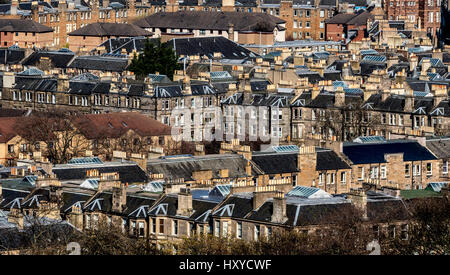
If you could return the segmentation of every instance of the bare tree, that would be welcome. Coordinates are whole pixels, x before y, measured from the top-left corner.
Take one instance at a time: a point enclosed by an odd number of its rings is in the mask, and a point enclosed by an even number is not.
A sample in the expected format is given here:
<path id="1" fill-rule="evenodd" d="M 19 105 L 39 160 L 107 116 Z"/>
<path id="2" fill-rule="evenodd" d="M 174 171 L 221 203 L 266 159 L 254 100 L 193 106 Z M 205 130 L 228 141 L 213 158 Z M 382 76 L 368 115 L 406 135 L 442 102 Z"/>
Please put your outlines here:
<path id="1" fill-rule="evenodd" d="M 74 156 L 84 156 L 85 152 L 89 147 L 89 142 L 84 138 L 78 128 L 74 126 L 73 121 L 75 117 L 61 111 L 53 111 L 51 112 L 43 113 L 18 121 L 16 126 L 18 134 L 22 138 L 24 143 L 31 144 L 27 148 L 28 152 L 37 151 L 41 151 L 42 155 L 47 158 L 53 163 L 65 163 Z"/>

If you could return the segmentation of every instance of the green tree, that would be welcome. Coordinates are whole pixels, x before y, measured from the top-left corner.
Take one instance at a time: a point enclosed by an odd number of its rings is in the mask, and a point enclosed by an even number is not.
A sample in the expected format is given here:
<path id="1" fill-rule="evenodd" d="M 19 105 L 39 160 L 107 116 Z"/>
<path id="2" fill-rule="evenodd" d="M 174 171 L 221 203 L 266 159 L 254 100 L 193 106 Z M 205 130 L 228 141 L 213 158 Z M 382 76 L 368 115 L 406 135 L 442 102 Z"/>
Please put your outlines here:
<path id="1" fill-rule="evenodd" d="M 144 47 L 144 51 L 138 55 L 135 54 L 130 65 L 129 70 L 136 74 L 137 78 L 142 79 L 149 74 L 152 74 L 158 72 L 167 76 L 172 79 L 175 70 L 180 69 L 180 64 L 178 64 L 178 58 L 176 54 L 172 48 L 166 44 L 160 43 L 159 39 L 156 43 L 149 42 L 151 41 L 147 39 Z"/>

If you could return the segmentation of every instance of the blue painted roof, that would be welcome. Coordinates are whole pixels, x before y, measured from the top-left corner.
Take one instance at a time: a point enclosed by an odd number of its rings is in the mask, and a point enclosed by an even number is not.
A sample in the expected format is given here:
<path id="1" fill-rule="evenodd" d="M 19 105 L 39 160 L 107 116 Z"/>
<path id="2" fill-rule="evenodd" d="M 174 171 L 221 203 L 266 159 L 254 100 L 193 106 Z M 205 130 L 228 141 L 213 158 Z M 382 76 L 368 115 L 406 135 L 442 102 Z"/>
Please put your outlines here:
<path id="1" fill-rule="evenodd" d="M 426 148 L 422 146 L 417 142 L 413 141 L 401 142 L 391 142 L 366 144 L 347 144 L 343 146 L 343 153 L 355 164 L 384 163 L 386 162 L 384 154 L 404 153 L 403 160 L 405 161 L 433 160 L 437 158 Z"/>

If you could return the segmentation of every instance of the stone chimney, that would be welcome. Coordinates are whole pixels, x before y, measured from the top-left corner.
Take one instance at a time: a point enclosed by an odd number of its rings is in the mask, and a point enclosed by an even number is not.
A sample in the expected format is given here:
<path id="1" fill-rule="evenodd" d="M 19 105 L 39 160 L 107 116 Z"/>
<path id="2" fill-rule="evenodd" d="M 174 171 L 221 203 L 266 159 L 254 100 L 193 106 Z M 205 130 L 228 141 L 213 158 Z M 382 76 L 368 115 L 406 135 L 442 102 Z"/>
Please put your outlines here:
<path id="1" fill-rule="evenodd" d="M 399 59 L 398 56 L 389 56 L 387 60 L 387 68 L 390 68 L 391 66 L 399 63 Z"/>
<path id="2" fill-rule="evenodd" d="M 255 188 L 255 192 L 253 192 L 253 210 L 257 209 L 265 203 L 267 199 L 272 198 L 273 198 L 276 194 L 275 186 L 258 186 Z"/>
<path id="3" fill-rule="evenodd" d="M 36 188 L 42 188 L 51 186 L 60 187 L 61 187 L 61 183 L 57 177 L 52 173 L 48 175 L 40 175 L 37 177 L 36 184 Z"/>
<path id="4" fill-rule="evenodd" d="M 315 179 L 315 174 L 317 161 L 317 157 L 314 146 L 303 146 L 299 148 L 299 152 L 297 158 L 297 168 L 299 171 L 298 178 L 298 182 L 302 182 L 307 186 L 311 186 Z"/>
<path id="5" fill-rule="evenodd" d="M 338 107 L 344 107 L 345 105 L 345 94 L 344 89 L 341 85 L 339 88 L 338 86 L 335 92 L 335 106 Z"/>
<path id="6" fill-rule="evenodd" d="M 447 97 L 447 89 L 446 85 L 442 85 L 432 84 L 431 88 L 433 95 L 433 104 L 435 108 L 441 101 L 446 99 Z"/>
<path id="7" fill-rule="evenodd" d="M 234 25 L 231 23 L 229 23 L 228 26 L 228 39 L 232 41 L 234 41 Z"/>
<path id="8" fill-rule="evenodd" d="M 396 73 L 395 78 L 395 82 L 399 84 L 403 84 L 405 82 L 406 78 L 406 73 L 404 69 L 403 70 Z"/>
<path id="9" fill-rule="evenodd" d="M 125 209 L 127 200 L 126 185 L 119 182 L 117 182 L 113 185 L 112 192 L 112 211 L 114 212 L 121 213 Z"/>
<path id="10" fill-rule="evenodd" d="M 413 111 L 414 105 L 414 99 L 413 90 L 409 88 L 408 88 L 406 89 L 405 90 L 405 102 L 404 111 L 408 113 L 410 113 Z"/>
<path id="11" fill-rule="evenodd" d="M 12 72 L 4 72 L 3 77 L 3 87 L 6 88 L 12 88 L 15 83 L 15 74 Z"/>
<path id="12" fill-rule="evenodd" d="M 422 60 L 421 75 L 426 75 L 428 70 L 431 66 L 431 64 L 430 59 L 427 58 Z"/>
<path id="13" fill-rule="evenodd" d="M 189 77 L 187 75 L 183 80 L 183 93 L 187 95 L 191 95 L 192 94 L 191 87 L 191 82 Z"/>
<path id="14" fill-rule="evenodd" d="M 409 61 L 410 67 L 410 71 L 415 71 L 413 70 L 417 67 L 418 61 L 418 57 L 414 54 L 413 53 L 410 57 L 410 63 Z"/>
<path id="15" fill-rule="evenodd" d="M 34 21 L 38 21 L 39 15 L 39 6 L 38 1 L 32 1 L 31 4 L 31 8 L 32 18 Z"/>
<path id="16" fill-rule="evenodd" d="M 49 175 L 52 174 L 53 174 L 53 164 L 49 162 L 36 162 L 37 167 L 38 167 L 42 168 L 45 172 L 45 173 Z"/>
<path id="17" fill-rule="evenodd" d="M 181 189 L 183 188 L 187 188 L 187 186 L 184 182 L 184 178 L 181 178 L 177 179 L 165 179 L 165 184 L 163 188 L 163 193 L 166 194 L 176 193 L 180 193 Z"/>
<path id="18" fill-rule="evenodd" d="M 365 191 L 361 189 L 351 189 L 349 193 L 347 194 L 347 198 L 351 201 L 354 206 L 361 211 L 362 211 L 363 219 L 367 219 L 368 218 L 367 213 L 367 195 Z"/>
<path id="19" fill-rule="evenodd" d="M 283 223 L 287 221 L 286 208 L 286 199 L 283 192 L 276 192 L 275 196 L 273 198 L 273 209 L 271 218 L 271 222 L 278 223 Z"/>
<path id="20" fill-rule="evenodd" d="M 61 74 L 63 75 L 59 75 L 57 82 L 57 91 L 63 92 L 67 92 L 69 89 L 69 80 L 67 75 L 65 74 Z"/>
<path id="21" fill-rule="evenodd" d="M 68 221 L 76 228 L 80 230 L 82 230 L 83 226 L 83 217 L 81 207 L 74 205 L 72 206 L 72 210 L 67 216 Z"/>
<path id="22" fill-rule="evenodd" d="M 10 14 L 13 15 L 17 15 L 17 11 L 19 3 L 18 4 L 18 0 L 12 0 L 11 3 Z"/>
<path id="23" fill-rule="evenodd" d="M 193 201 L 192 194 L 190 190 L 190 188 L 181 188 L 179 193 L 178 194 L 178 205 L 176 214 L 180 216 L 189 216 L 192 214 L 193 210 Z"/>
<path id="24" fill-rule="evenodd" d="M 101 173 L 99 182 L 98 183 L 98 192 L 102 192 L 102 191 L 110 189 L 117 185 L 121 183 L 119 177 L 119 173 L 115 172 L 110 172 L 112 173 Z"/>
<path id="25" fill-rule="evenodd" d="M 86 177 L 89 178 L 99 178 L 100 176 L 99 170 L 97 169 L 90 169 L 86 171 Z"/>

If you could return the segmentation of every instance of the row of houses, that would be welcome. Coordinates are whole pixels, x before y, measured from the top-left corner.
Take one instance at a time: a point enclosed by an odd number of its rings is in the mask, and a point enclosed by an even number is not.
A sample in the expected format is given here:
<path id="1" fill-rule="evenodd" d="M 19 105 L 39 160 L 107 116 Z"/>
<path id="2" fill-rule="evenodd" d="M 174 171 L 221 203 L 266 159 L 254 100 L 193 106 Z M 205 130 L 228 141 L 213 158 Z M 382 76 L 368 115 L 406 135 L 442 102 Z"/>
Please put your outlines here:
<path id="1" fill-rule="evenodd" d="M 252 188 L 237 184 L 220 184 L 209 190 L 191 188 L 185 183 L 174 181 L 165 183 L 163 187 L 155 182 L 140 190 L 131 185 L 122 183 L 118 173 L 98 173 L 97 190 L 90 190 L 84 185 L 75 185 L 66 181 L 60 181 L 55 174 L 39 175 L 32 179 L 30 177 L 1 180 L 0 208 L 7 217 L 9 225 L 21 229 L 27 226 L 27 217 L 32 216 L 67 222 L 79 230 L 95 229 L 103 225 L 116 225 L 126 233 L 138 238 L 147 238 L 160 244 L 169 242 L 175 244 L 184 238 L 198 234 L 212 234 L 218 237 L 232 237 L 249 241 L 267 237 L 277 230 L 293 230 L 306 234 L 319 232 L 337 222 L 344 215 L 358 214 L 375 239 L 385 236 L 392 238 L 399 236 L 404 240 L 408 239 L 410 219 L 409 209 L 412 196 L 387 189 L 382 191 L 364 190 L 352 190 L 344 196 L 333 196 L 317 188 L 297 186 L 282 192 L 273 187 L 261 186 Z M 415 196 L 448 197 L 448 188 L 441 184 L 432 186 Z M 96 176 L 91 171 L 90 176 Z"/>

